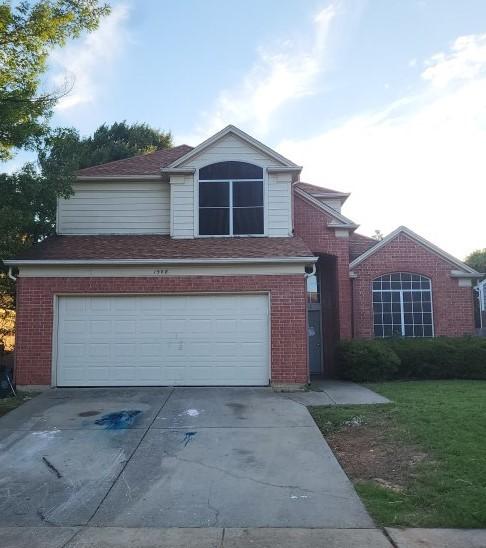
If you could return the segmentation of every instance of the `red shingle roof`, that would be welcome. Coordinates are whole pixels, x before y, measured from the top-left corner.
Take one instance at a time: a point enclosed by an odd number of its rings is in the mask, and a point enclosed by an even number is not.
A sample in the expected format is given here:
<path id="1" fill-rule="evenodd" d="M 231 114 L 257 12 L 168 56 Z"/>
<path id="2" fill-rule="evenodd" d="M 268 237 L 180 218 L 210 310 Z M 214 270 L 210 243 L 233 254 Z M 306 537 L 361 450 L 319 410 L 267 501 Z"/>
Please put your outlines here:
<path id="1" fill-rule="evenodd" d="M 335 190 L 319 186 L 299 181 L 296 185 L 296 187 L 301 189 L 313 195 L 317 195 L 325 193 L 334 194 L 347 194 L 342 192 Z"/>
<path id="2" fill-rule="evenodd" d="M 112 235 L 72 236 L 58 235 L 47 239 L 17 256 L 15 260 L 83 260 L 146 259 L 150 260 L 179 259 L 247 258 L 292 257 L 311 257 L 312 253 L 300 237 L 276 238 L 263 237 L 174 239 L 164 235 Z"/>
<path id="3" fill-rule="evenodd" d="M 167 166 L 190 151 L 193 148 L 185 144 L 173 148 L 158 150 L 144 155 L 140 155 L 99 165 L 89 167 L 77 171 L 77 176 L 88 176 L 92 177 L 99 176 L 119 176 L 142 175 L 160 175 L 160 169 Z"/>
<path id="4" fill-rule="evenodd" d="M 349 241 L 349 249 L 350 261 L 352 261 L 361 255 L 376 244 L 377 240 L 357 233 L 355 232 L 350 236 Z"/>

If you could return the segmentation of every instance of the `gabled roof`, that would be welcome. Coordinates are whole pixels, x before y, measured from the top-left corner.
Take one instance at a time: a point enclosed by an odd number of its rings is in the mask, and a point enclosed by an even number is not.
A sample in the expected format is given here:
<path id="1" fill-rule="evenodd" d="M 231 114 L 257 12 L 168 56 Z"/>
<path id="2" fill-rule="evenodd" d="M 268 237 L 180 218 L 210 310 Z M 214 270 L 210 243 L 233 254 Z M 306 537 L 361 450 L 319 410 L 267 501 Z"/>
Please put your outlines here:
<path id="1" fill-rule="evenodd" d="M 83 264 L 107 262 L 124 264 L 128 262 L 151 263 L 201 262 L 218 262 L 222 263 L 243 262 L 243 260 L 259 262 L 288 261 L 313 262 L 314 256 L 302 239 L 298 237 L 261 237 L 174 239 L 167 235 L 100 235 L 80 236 L 55 235 L 19 254 L 15 259 L 4 261 L 8 265 L 31 264 Z"/>
<path id="2" fill-rule="evenodd" d="M 161 149 L 148 154 L 140 155 L 129 158 L 118 160 L 78 170 L 76 174 L 79 177 L 97 177 L 160 176 L 160 170 L 172 162 L 188 153 L 193 148 L 184 144 L 168 149 Z"/>
<path id="3" fill-rule="evenodd" d="M 328 226 L 331 226 L 335 228 L 344 228 L 355 229 L 359 226 L 351 220 L 340 213 L 338 211 L 319 199 L 313 196 L 313 195 L 309 190 L 305 190 L 300 185 L 303 183 L 294 183 L 294 192 L 312 204 L 324 211 L 334 219 Z M 306 185 L 310 187 L 315 185 Z"/>
<path id="4" fill-rule="evenodd" d="M 169 168 L 177 168 L 195 156 L 199 154 L 205 149 L 213 144 L 228 134 L 233 134 L 268 156 L 271 157 L 283 166 L 296 169 L 301 169 L 297 165 L 262 143 L 235 126 L 229 125 L 203 142 L 199 145 L 186 153 L 184 156 L 180 157 L 167 166 Z"/>
<path id="5" fill-rule="evenodd" d="M 307 183 L 300 181 L 298 181 L 295 186 L 307 192 L 313 196 L 317 198 L 344 198 L 342 201 L 344 202 L 350 195 L 350 193 L 346 193 L 323 187 Z"/>
<path id="6" fill-rule="evenodd" d="M 353 261 L 377 243 L 377 240 L 367 236 L 355 232 L 349 236 L 349 249 L 350 261 Z"/>
<path id="7" fill-rule="evenodd" d="M 461 272 L 471 275 L 480 277 L 480 274 L 475 270 L 446 252 L 436 246 L 427 240 L 417 234 L 410 229 L 404 226 L 400 226 L 362 254 L 350 263 L 349 268 L 351 270 L 369 258 L 401 234 L 404 234 L 422 246 L 459 268 Z"/>

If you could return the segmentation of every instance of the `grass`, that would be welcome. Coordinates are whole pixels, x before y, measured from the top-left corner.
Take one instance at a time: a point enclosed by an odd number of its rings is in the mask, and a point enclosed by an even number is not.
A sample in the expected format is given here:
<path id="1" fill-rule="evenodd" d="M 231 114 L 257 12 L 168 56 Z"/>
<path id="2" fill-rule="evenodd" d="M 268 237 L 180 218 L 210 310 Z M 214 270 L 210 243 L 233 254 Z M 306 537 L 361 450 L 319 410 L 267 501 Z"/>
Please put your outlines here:
<path id="1" fill-rule="evenodd" d="M 356 417 L 372 432 L 380 432 L 381 439 L 396 446 L 413 446 L 427 455 L 426 459 L 417 463 L 402 489 L 397 491 L 370 479 L 364 480 L 354 477 L 356 489 L 376 522 L 383 526 L 440 527 L 476 528 L 486 527 L 486 381 L 417 381 L 368 384 L 369 388 L 391 399 L 395 403 L 388 405 L 336 407 L 315 407 L 310 410 L 325 437 L 337 436 L 350 428 L 362 428 L 346 426 L 346 422 Z M 360 459 L 360 454 L 354 454 L 351 459 Z"/>
<path id="2" fill-rule="evenodd" d="M 38 394 L 35 392 L 17 392 L 17 396 L 8 396 L 0 399 L 0 417 L 8 413 L 22 404 L 36 396 Z"/>

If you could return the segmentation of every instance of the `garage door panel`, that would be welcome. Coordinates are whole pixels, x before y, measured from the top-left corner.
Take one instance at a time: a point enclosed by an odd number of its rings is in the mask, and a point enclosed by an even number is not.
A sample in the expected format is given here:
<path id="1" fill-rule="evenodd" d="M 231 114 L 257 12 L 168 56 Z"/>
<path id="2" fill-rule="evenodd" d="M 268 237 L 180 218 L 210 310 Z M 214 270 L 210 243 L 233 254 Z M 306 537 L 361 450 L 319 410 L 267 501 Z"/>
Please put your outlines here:
<path id="1" fill-rule="evenodd" d="M 109 311 L 117 313 L 132 314 L 139 308 L 139 297 L 133 296 L 126 296 L 123 298 L 107 298 L 109 303 Z"/>
<path id="2" fill-rule="evenodd" d="M 76 340 L 81 340 L 84 338 L 84 334 L 89 328 L 89 321 L 77 320 L 70 320 L 65 323 L 64 329 L 66 336 Z"/>
<path id="3" fill-rule="evenodd" d="M 264 295 L 235 295 L 133 296 L 121 296 L 59 297 L 57 369 L 58 386 L 186 385 L 264 385 L 268 383 L 268 297 Z"/>
<path id="4" fill-rule="evenodd" d="M 256 318 L 254 319 L 244 319 L 238 322 L 238 331 L 243 334 L 246 334 L 259 339 L 266 333 L 267 325 L 267 321 Z"/>
<path id="5" fill-rule="evenodd" d="M 61 303 L 60 307 L 65 311 L 71 313 L 69 314 L 83 313 L 86 311 L 86 307 L 90 304 L 88 299 L 66 299 Z"/>
<path id="6" fill-rule="evenodd" d="M 66 357 L 70 359 L 71 361 L 81 363 L 86 357 L 86 345 L 82 343 L 66 343 L 65 347 L 65 351 Z"/>
<path id="7" fill-rule="evenodd" d="M 86 346 L 86 356 L 91 360 L 95 359 L 99 359 L 104 360 L 110 356 L 110 346 L 107 342 L 103 343 L 90 342 L 92 343 Z"/>
<path id="8" fill-rule="evenodd" d="M 130 335 L 136 333 L 136 322 L 133 320 L 114 320 L 112 323 L 112 329 L 115 336 L 121 336 Z"/>
<path id="9" fill-rule="evenodd" d="M 99 337 L 110 336 L 113 331 L 112 322 L 108 319 L 104 320 L 98 319 L 91 319 L 86 321 L 86 329 L 80 329 L 80 334 L 87 335 L 88 333 L 90 337 Z"/>

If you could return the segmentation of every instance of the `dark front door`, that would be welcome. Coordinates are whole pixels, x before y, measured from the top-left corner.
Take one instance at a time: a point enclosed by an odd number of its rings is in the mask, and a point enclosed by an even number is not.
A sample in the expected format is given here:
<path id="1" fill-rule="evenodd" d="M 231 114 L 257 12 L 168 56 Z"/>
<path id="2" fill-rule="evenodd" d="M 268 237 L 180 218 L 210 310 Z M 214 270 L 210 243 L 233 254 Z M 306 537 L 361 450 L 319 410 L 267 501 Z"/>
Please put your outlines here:
<path id="1" fill-rule="evenodd" d="M 321 312 L 320 283 L 320 273 L 316 267 L 316 271 L 308 274 L 307 281 L 307 301 L 308 323 L 308 338 L 309 360 L 309 369 L 311 375 L 317 375 L 322 373 L 322 355 Z"/>
<path id="2" fill-rule="evenodd" d="M 308 334 L 309 362 L 310 374 L 321 374 L 322 370 L 322 342 L 321 331 L 321 313 L 320 308 L 318 309 L 308 310 Z"/>

